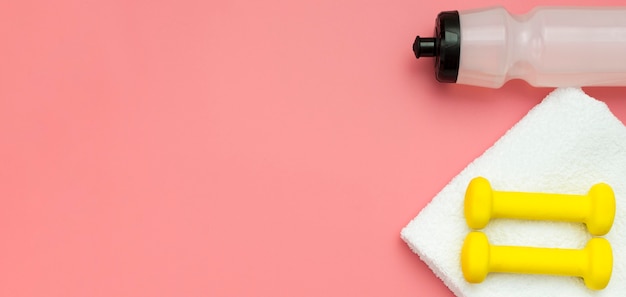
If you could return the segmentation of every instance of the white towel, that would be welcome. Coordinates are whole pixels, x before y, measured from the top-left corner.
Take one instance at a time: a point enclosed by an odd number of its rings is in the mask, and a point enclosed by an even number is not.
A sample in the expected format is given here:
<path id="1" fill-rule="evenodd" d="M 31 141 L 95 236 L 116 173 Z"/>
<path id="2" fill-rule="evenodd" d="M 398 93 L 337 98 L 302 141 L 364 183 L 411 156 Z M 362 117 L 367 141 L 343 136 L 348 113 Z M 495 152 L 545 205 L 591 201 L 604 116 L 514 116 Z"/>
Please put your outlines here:
<path id="1" fill-rule="evenodd" d="M 605 104 L 590 97 L 578 88 L 556 89 L 481 156 L 471 163 L 445 187 L 401 232 L 401 237 L 457 296 L 470 297 L 505 296 L 509 297 L 550 296 L 626 296 L 626 127 L 613 115 Z M 460 265 L 460 252 L 464 238 L 470 230 L 465 221 L 463 210 L 464 194 L 469 181 L 476 176 L 485 176 L 496 190 L 509 191 L 586 194 L 592 185 L 599 182 L 605 182 L 612 186 L 616 196 L 616 215 L 612 229 L 605 237 L 612 245 L 614 261 L 612 277 L 607 287 L 598 291 L 589 290 L 580 278 L 557 276 L 493 273 L 489 274 L 484 282 L 472 285 L 464 280 Z M 569 248 L 582 248 L 591 237 L 583 224 L 557 222 L 493 219 L 483 230 L 493 245 L 505 245 Z"/>

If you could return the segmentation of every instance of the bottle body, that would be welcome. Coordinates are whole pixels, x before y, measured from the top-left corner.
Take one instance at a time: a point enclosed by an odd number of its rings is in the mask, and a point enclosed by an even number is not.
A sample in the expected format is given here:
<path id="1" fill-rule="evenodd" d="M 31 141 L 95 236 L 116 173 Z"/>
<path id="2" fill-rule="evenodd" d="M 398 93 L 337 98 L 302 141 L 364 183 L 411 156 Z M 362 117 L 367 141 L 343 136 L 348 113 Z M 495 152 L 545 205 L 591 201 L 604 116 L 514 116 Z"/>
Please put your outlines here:
<path id="1" fill-rule="evenodd" d="M 460 53 L 457 83 L 496 88 L 500 87 L 507 81 L 513 79 L 522 79 L 534 86 L 545 87 L 592 86 L 626 86 L 626 7 L 604 7 L 600 8 L 578 7 L 539 7 L 524 15 L 511 15 L 503 8 L 497 7 L 480 10 L 459 11 L 460 31 Z"/>

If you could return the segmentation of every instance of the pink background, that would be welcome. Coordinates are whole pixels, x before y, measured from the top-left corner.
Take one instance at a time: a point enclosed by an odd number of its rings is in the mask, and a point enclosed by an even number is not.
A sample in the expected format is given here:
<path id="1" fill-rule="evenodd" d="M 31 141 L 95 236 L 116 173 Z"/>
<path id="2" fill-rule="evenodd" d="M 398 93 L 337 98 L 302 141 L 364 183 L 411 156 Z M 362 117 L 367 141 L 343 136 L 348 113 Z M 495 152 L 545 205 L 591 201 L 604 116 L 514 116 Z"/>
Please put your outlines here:
<path id="1" fill-rule="evenodd" d="M 519 14 L 539 4 L 617 5 L 623 1 L 390 1 L 328 0 L 306 1 L 275 0 L 259 1 L 23 1 L 0 3 L 0 287 L 1 296 L 453 296 L 450 292 L 400 239 L 399 231 L 448 181 L 503 134 L 551 90 L 533 88 L 515 81 L 498 90 L 435 83 L 431 60 L 415 60 L 410 48 L 415 34 L 430 35 L 438 11 L 481 7 L 499 3 Z M 622 121 L 626 121 L 626 88 L 593 88 L 586 91 L 607 103 Z"/>

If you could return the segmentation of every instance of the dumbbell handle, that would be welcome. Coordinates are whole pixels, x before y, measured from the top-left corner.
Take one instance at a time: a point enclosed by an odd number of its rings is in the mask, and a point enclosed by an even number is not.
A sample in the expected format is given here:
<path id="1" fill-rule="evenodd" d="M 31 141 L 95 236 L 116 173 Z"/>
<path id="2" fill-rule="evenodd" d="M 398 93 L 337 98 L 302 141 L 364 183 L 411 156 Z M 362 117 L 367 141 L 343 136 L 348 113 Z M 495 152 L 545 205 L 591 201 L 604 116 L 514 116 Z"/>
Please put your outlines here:
<path id="1" fill-rule="evenodd" d="M 589 215 L 589 210 L 591 207 L 591 201 L 590 197 L 583 195 L 556 194 L 536 193 L 506 192 L 494 191 L 492 217 L 497 218 L 528 219 L 565 221 L 574 222 L 584 221 Z M 562 210 L 567 207 L 567 211 Z"/>
<path id="2" fill-rule="evenodd" d="M 584 268 L 588 263 L 586 252 L 582 250 L 546 248 L 503 246 L 491 246 L 491 256 L 489 264 L 490 271 L 495 272 L 514 272 L 534 274 L 545 274 L 575 276 L 580 276 L 584 274 Z"/>

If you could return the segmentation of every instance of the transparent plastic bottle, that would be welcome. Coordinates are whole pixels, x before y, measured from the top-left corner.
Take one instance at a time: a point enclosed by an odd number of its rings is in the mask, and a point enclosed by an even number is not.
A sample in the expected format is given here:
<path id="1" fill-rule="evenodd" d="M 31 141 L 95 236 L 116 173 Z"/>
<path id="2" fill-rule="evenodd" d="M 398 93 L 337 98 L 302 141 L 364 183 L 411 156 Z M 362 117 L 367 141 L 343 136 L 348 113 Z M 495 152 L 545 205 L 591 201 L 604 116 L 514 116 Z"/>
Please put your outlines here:
<path id="1" fill-rule="evenodd" d="M 439 81 L 495 88 L 499 88 L 507 81 L 513 79 L 523 79 L 533 86 L 543 87 L 592 86 L 626 86 L 626 7 L 539 7 L 526 14 L 520 15 L 511 15 L 502 6 L 484 9 L 442 12 L 437 16 L 435 38 L 416 38 L 413 48 L 416 57 L 435 57 L 436 76 Z"/>

